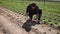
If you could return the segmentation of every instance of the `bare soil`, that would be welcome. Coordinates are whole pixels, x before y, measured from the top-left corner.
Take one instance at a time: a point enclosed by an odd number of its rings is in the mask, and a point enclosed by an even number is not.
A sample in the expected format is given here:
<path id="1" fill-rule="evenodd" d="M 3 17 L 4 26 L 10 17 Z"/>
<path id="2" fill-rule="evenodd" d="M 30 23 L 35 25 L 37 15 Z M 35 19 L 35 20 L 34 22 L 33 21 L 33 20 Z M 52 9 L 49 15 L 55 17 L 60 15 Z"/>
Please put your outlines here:
<path id="1" fill-rule="evenodd" d="M 5 8 L 1 7 L 0 8 L 0 34 L 60 34 L 60 31 L 57 29 L 51 27 L 45 24 L 36 24 L 36 22 L 34 21 L 30 22 L 26 16 L 16 13 Z M 41 23 L 42 23 L 42 22 L 41 21 Z"/>

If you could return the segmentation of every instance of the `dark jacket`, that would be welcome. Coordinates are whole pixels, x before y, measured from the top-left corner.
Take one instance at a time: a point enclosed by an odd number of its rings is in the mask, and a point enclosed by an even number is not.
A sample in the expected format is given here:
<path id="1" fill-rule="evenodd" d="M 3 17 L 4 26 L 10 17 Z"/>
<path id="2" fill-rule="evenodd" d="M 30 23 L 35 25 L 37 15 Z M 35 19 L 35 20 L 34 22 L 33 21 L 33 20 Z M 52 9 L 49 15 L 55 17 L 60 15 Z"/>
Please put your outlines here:
<path id="1" fill-rule="evenodd" d="M 34 10 L 32 10 L 31 5 L 31 4 L 28 6 L 27 7 L 26 13 L 33 14 L 41 14 L 42 12 L 42 10 L 38 8 L 38 6 L 34 6 L 36 7 Z"/>

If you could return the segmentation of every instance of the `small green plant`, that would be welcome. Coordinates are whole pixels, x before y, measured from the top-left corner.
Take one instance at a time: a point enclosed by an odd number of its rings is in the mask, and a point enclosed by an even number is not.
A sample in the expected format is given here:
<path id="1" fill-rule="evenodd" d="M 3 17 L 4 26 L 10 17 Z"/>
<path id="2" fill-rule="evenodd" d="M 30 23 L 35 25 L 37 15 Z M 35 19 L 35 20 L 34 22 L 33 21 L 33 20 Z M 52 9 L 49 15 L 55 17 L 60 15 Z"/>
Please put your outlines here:
<path id="1" fill-rule="evenodd" d="M 50 27 L 54 25 L 52 24 L 50 24 Z"/>
<path id="2" fill-rule="evenodd" d="M 43 24 L 42 27 L 44 27 Z"/>
<path id="3" fill-rule="evenodd" d="M 58 25 L 58 28 L 60 28 L 60 25 Z"/>
<path id="4" fill-rule="evenodd" d="M 46 32 L 43 33 L 46 34 Z"/>
<path id="5" fill-rule="evenodd" d="M 55 34 L 60 34 L 58 32 Z"/>
<path id="6" fill-rule="evenodd" d="M 38 30 L 38 28 L 34 29 L 37 30 Z"/>
<path id="7" fill-rule="evenodd" d="M 57 23 L 55 22 L 55 24 L 59 24 Z"/>
<path id="8" fill-rule="evenodd" d="M 43 20 L 45 20 L 44 18 Z"/>
<path id="9" fill-rule="evenodd" d="M 48 22 L 51 22 L 51 20 L 48 20 Z"/>
<path id="10" fill-rule="evenodd" d="M 47 23 L 47 21 L 44 21 L 44 23 Z"/>
<path id="11" fill-rule="evenodd" d="M 48 30 L 51 31 L 51 29 Z"/>

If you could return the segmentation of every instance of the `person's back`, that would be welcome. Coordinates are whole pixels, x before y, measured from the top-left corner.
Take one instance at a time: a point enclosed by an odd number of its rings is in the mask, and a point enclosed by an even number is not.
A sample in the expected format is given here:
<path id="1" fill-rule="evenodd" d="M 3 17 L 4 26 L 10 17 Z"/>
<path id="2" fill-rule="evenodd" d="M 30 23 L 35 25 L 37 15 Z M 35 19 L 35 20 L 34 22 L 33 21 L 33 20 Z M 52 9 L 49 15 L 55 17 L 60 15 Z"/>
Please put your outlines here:
<path id="1" fill-rule="evenodd" d="M 42 10 L 38 8 L 38 6 L 34 3 L 31 4 L 27 6 L 26 15 L 27 13 L 30 18 L 31 21 L 34 14 L 37 14 L 38 18 L 38 24 L 40 19 L 40 18 L 42 14 Z"/>

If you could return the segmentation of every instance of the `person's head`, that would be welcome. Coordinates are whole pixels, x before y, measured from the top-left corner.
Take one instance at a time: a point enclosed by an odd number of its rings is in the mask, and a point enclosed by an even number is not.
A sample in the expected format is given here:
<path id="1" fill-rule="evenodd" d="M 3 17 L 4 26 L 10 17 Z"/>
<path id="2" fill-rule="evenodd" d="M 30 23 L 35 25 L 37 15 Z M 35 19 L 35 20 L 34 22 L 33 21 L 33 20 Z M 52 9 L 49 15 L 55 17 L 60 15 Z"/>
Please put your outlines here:
<path id="1" fill-rule="evenodd" d="M 31 7 L 33 10 L 36 8 L 36 4 L 34 3 L 33 4 L 32 2 Z"/>

